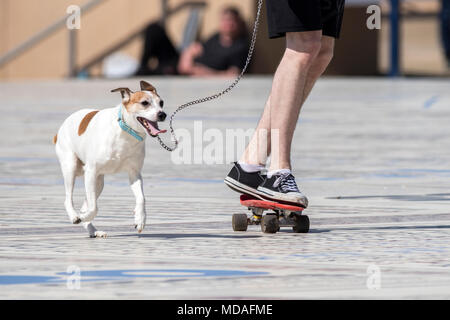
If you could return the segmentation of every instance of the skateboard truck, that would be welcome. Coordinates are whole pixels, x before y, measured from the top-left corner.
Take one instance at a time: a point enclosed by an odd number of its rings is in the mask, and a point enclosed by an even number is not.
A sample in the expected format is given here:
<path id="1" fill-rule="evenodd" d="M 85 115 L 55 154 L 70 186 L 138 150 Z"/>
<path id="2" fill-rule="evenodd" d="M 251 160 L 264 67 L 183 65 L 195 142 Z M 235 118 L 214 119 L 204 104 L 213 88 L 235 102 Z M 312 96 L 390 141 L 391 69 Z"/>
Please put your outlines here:
<path id="1" fill-rule="evenodd" d="M 252 215 L 249 217 L 245 214 L 233 214 L 232 219 L 232 226 L 234 231 L 246 231 L 249 224 L 250 225 L 260 225 L 263 233 L 275 233 L 279 231 L 281 227 L 292 227 L 294 232 L 299 233 L 308 233 L 310 224 L 308 216 L 304 215 L 303 214 L 304 207 L 257 199 L 257 198 L 248 195 L 241 195 L 240 199 L 240 203 L 251 211 Z M 267 210 L 272 210 L 272 212 L 263 213 Z"/>

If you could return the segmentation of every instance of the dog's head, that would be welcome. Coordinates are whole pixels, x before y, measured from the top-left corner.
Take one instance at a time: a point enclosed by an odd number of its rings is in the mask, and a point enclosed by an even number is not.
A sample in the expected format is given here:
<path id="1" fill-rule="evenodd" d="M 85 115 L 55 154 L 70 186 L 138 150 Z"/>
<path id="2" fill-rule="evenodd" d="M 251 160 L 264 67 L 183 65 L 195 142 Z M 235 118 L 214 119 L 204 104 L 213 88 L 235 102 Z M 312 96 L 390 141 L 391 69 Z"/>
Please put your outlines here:
<path id="1" fill-rule="evenodd" d="M 133 121 L 143 127 L 150 136 L 155 137 L 161 133 L 165 133 L 167 130 L 160 130 L 157 122 L 164 121 L 167 115 L 162 109 L 164 103 L 153 86 L 145 81 L 140 81 L 141 91 L 133 92 L 128 88 L 118 88 L 111 91 L 112 92 L 120 92 L 122 96 L 122 103 L 130 115 L 132 115 Z"/>

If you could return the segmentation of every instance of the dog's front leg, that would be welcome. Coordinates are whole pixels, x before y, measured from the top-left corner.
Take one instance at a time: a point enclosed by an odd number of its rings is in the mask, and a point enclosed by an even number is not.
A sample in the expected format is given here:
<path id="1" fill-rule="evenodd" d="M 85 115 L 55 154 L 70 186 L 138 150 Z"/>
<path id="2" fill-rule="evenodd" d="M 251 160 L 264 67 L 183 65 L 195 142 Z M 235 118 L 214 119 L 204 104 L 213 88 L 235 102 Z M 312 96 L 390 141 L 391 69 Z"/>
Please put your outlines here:
<path id="1" fill-rule="evenodd" d="M 85 213 L 81 215 L 82 222 L 89 222 L 93 220 L 97 214 L 97 194 L 96 190 L 97 186 L 97 172 L 93 169 L 85 169 L 85 176 L 84 174 L 85 181 L 86 197 L 87 205 L 87 209 Z"/>
<path id="2" fill-rule="evenodd" d="M 146 221 L 145 200 L 143 189 L 143 185 L 142 178 L 140 172 L 129 172 L 129 179 L 131 188 L 136 200 L 136 205 L 134 213 L 135 215 L 134 220 L 135 218 L 135 227 L 139 233 L 144 229 Z"/>

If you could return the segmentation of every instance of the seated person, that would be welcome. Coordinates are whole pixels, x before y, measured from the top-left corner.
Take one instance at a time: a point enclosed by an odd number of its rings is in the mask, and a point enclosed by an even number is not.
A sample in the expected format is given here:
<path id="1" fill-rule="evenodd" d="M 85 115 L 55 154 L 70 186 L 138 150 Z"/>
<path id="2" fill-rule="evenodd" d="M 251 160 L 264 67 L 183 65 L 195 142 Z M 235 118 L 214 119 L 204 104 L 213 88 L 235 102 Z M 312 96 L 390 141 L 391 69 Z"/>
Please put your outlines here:
<path id="1" fill-rule="evenodd" d="M 193 76 L 224 75 L 237 76 L 241 71 L 245 64 L 249 46 L 249 41 L 246 30 L 245 23 L 236 9 L 230 7 L 223 10 L 221 13 L 219 32 L 213 35 L 210 39 L 203 43 L 195 42 L 179 54 L 168 37 L 163 27 L 155 23 L 149 25 L 146 31 L 144 49 L 140 67 L 136 75 L 176 75 L 176 74 Z M 157 61 L 157 65 L 152 67 L 148 65 L 151 58 Z"/>

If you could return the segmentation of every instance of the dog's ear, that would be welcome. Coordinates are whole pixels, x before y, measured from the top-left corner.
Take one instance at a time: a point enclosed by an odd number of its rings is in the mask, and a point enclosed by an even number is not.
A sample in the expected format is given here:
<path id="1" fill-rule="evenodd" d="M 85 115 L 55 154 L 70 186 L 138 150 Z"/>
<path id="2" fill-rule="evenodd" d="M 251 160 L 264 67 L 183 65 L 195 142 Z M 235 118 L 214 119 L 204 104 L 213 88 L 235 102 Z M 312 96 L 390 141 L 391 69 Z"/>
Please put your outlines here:
<path id="1" fill-rule="evenodd" d="M 140 86 L 142 91 L 150 91 L 156 94 L 157 94 L 156 88 L 150 84 L 144 81 L 140 81 Z"/>
<path id="2" fill-rule="evenodd" d="M 129 102 L 131 95 L 133 92 L 128 88 L 118 88 L 110 91 L 113 92 L 119 92 L 121 93 L 123 102 L 125 103 Z"/>

